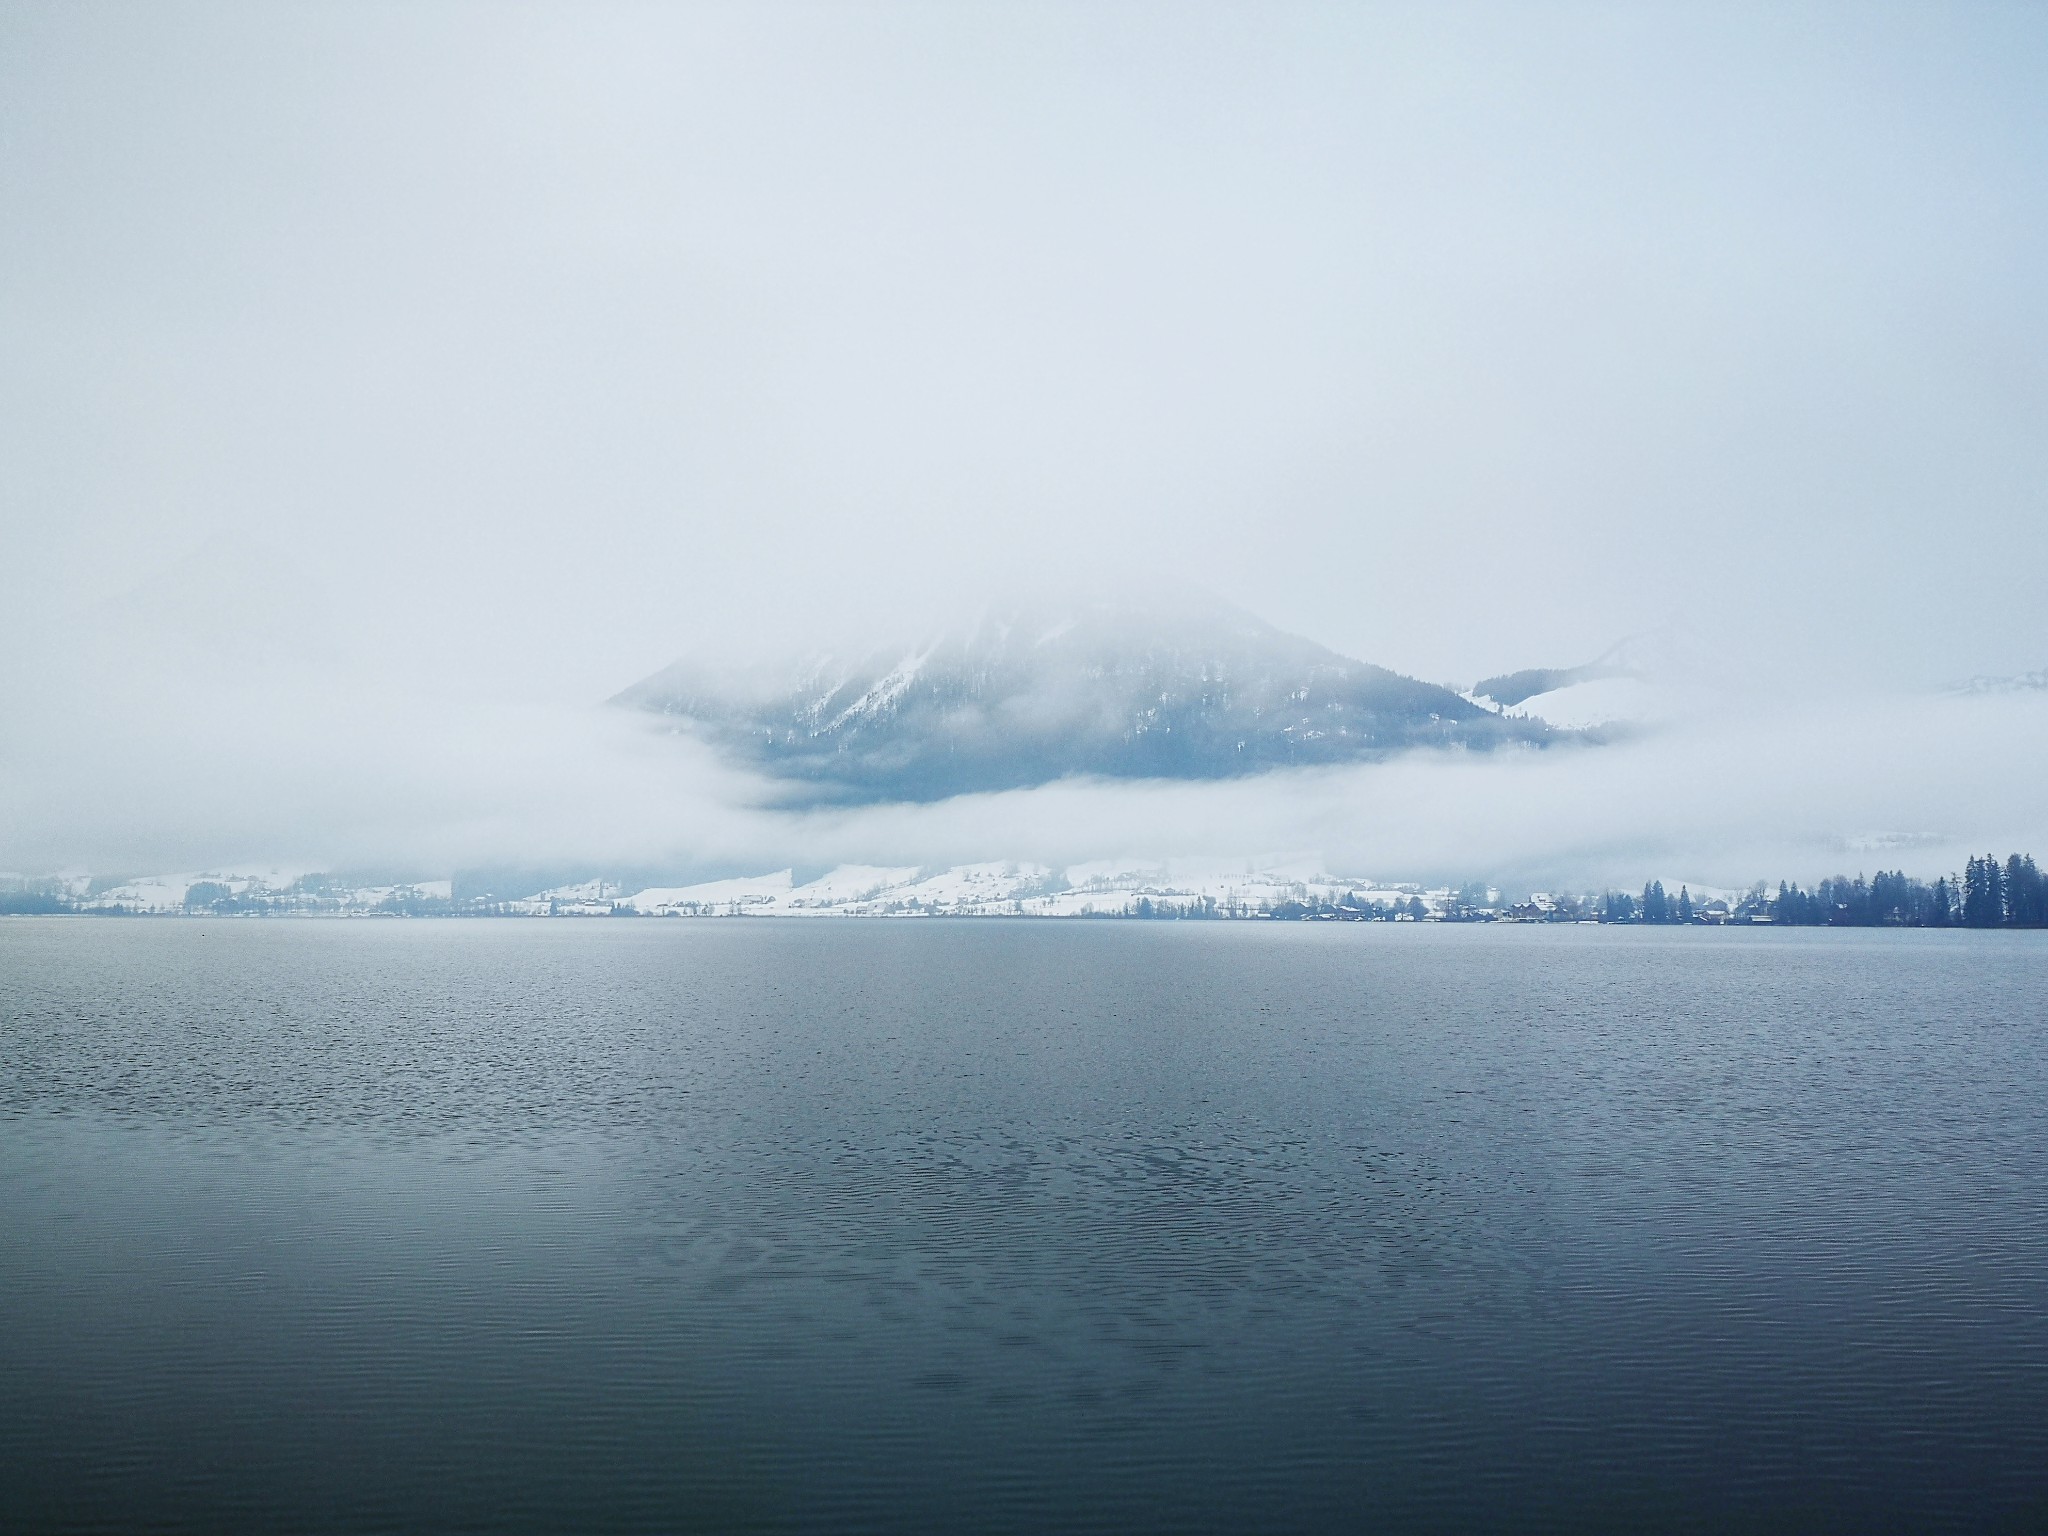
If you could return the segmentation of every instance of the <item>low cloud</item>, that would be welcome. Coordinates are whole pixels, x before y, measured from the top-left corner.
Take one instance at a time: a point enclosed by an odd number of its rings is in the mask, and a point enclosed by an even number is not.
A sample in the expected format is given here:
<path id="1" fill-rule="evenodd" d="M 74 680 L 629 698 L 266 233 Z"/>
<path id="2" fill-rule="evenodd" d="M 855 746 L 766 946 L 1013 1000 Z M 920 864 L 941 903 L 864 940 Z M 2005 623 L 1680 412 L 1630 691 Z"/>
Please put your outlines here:
<path id="1" fill-rule="evenodd" d="M 989 859 L 1316 859 L 1335 872 L 1390 879 L 1488 878 L 1531 886 L 1638 882 L 1649 875 L 1723 885 L 1885 867 L 1940 873 L 1981 849 L 2048 848 L 2048 692 L 1956 697 L 1869 692 L 1818 701 L 1747 703 L 1725 694 L 1685 701 L 1672 724 L 1617 745 L 1487 753 L 1420 751 L 1373 764 L 1208 782 L 1078 780 L 927 804 L 788 809 L 774 784 L 732 766 L 668 724 L 616 708 L 555 706 L 468 688 L 425 667 L 244 652 L 227 644 L 103 632 L 95 643 L 16 667 L 3 678 L 9 731 L 0 747 L 0 864 L 28 874 L 67 868 L 126 873 L 213 868 L 396 869 L 427 877 L 477 867 L 661 871 L 687 878 L 850 863 L 946 865 Z"/>

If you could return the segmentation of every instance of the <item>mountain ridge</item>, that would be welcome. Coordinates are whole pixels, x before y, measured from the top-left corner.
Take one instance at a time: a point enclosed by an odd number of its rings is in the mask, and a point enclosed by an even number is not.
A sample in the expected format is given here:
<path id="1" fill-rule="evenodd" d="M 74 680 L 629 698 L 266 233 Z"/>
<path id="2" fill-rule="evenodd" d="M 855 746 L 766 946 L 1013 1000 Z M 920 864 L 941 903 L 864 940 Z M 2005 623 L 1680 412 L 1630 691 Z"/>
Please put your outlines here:
<path id="1" fill-rule="evenodd" d="M 1273 769 L 1365 760 L 1416 747 L 1541 746 L 1560 735 L 1543 722 L 1502 716 L 1445 687 L 1356 660 L 1221 602 L 1142 603 L 1099 601 L 986 608 L 970 621 L 852 657 L 822 656 L 782 674 L 735 675 L 681 660 L 616 695 L 611 703 L 664 716 L 802 794 L 847 802 L 932 801 L 959 794 L 1029 787 L 1068 777 L 1215 779 L 1241 777 Z"/>

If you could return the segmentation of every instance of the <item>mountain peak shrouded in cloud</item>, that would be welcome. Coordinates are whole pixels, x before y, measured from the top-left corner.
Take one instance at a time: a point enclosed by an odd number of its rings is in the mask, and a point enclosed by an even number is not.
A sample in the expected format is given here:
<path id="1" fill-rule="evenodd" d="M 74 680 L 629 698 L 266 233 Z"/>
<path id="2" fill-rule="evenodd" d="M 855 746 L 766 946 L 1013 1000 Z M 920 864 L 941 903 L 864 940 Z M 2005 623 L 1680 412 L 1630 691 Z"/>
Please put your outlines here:
<path id="1" fill-rule="evenodd" d="M 1484 870 L 1563 884 L 1651 867 L 1738 881 L 1766 869 L 1832 875 L 1840 842 L 1874 826 L 1932 838 L 1927 858 L 2048 842 L 2039 592 L 2048 580 L 2048 221 L 2048 25 L 2040 8 L 1887 9 L 1851 32 L 1794 9 L 1439 8 L 855 7 L 141 7 L 119 13 L 29 1 L 0 13 L 0 345 L 0 605 L 0 870 L 628 870 L 678 883 L 776 870 L 1324 852 L 1333 868 L 1436 880 Z M 1703 665 L 1463 696 L 1420 682 L 1580 668 L 1614 640 L 1690 620 Z M 924 623 L 925 605 L 1045 591 L 1079 571 L 1116 582 L 1068 628 L 1004 597 L 975 623 Z M 917 634 L 803 666 L 766 660 L 915 615 Z M 1172 598 L 1174 582 L 1208 585 L 1273 623 Z M 1597 749 L 1533 749 L 1599 725 Z"/>
<path id="2" fill-rule="evenodd" d="M 1673 627 L 1626 637 L 1589 662 L 1569 667 L 1530 667 L 1480 680 L 1464 696 L 1483 706 L 1514 718 L 1540 720 L 1562 730 L 1599 731 L 1607 736 L 1664 721 L 1699 704 L 1697 697 L 1687 700 L 1682 695 L 1697 692 L 1716 670 L 1708 662 L 1708 647 L 1691 631 Z"/>
<path id="3" fill-rule="evenodd" d="M 2010 676 L 1977 675 L 1949 685 L 1944 691 L 1955 696 L 2043 693 L 2048 693 L 2048 667 L 2038 670 Z"/>
<path id="4" fill-rule="evenodd" d="M 1077 599 L 998 604 L 906 642 L 739 675 L 684 659 L 628 689 L 613 702 L 670 717 L 747 764 L 820 798 L 850 801 L 931 801 L 966 793 L 1026 788 L 1072 776 L 1207 780 L 1376 759 L 1412 747 L 1542 746 L 1556 737 L 1545 723 L 1494 714 L 1451 690 L 1348 657 L 1211 598 L 1156 600 Z"/>

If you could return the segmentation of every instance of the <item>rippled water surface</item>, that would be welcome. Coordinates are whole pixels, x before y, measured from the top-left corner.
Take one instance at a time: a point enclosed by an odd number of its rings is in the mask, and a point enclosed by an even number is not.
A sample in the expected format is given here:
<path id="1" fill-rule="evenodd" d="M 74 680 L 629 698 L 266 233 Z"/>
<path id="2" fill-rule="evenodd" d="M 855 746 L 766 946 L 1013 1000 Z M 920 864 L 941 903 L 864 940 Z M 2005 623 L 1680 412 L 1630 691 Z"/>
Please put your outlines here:
<path id="1" fill-rule="evenodd" d="M 1080 1531 L 2048 1529 L 2048 937 L 2022 934 L 1794 933 L 1048 922 L 126 922 L 0 921 L 0 1524 L 10 1528 Z"/>

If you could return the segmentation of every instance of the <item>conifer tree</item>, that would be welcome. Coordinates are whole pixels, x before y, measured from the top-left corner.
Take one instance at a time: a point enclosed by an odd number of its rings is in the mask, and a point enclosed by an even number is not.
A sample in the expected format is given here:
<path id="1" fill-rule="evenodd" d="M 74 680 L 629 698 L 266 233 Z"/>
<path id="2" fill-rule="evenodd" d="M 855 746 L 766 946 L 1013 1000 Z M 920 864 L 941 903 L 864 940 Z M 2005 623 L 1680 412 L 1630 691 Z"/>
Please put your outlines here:
<path id="1" fill-rule="evenodd" d="M 1965 926 L 1983 928 L 2000 926 L 2005 919 L 2002 871 L 1995 856 L 1972 857 L 1967 863 L 1964 877 L 1963 922 Z"/>
<path id="2" fill-rule="evenodd" d="M 2035 927 L 2042 926 L 2048 914 L 2044 914 L 2042 880 L 2032 857 L 2015 854 L 2008 857 L 2003 876 L 2005 920 L 2011 926 Z"/>

